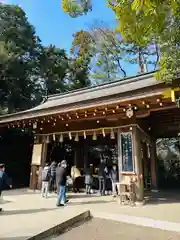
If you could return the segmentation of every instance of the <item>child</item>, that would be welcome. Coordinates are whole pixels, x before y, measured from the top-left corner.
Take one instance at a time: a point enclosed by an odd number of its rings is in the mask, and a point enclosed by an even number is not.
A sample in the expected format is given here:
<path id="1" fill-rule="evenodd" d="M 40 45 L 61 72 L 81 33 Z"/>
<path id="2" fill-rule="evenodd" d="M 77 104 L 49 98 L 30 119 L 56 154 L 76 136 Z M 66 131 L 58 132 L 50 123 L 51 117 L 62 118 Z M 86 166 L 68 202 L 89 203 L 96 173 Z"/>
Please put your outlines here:
<path id="1" fill-rule="evenodd" d="M 47 199 L 48 195 L 49 184 L 50 176 L 50 168 L 48 163 L 47 163 L 42 171 L 42 188 L 41 193 L 42 191 L 42 197 L 46 197 Z"/>

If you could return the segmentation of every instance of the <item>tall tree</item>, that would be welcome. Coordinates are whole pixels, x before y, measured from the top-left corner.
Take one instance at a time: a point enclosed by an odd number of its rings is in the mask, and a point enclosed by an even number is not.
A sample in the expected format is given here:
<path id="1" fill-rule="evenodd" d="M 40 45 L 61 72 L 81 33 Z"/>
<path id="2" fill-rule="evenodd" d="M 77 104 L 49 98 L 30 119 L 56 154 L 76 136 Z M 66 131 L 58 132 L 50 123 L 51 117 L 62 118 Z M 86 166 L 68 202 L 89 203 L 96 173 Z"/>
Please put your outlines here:
<path id="1" fill-rule="evenodd" d="M 41 55 L 40 60 L 40 71 L 42 79 L 44 83 L 44 88 L 46 92 L 46 95 L 56 94 L 57 93 L 62 92 L 67 90 L 67 86 L 66 79 L 68 71 L 69 61 L 67 56 L 64 50 L 62 49 L 57 48 L 54 46 L 50 45 L 49 47 L 42 47 Z"/>
<path id="2" fill-rule="evenodd" d="M 121 45 L 122 42 L 118 35 L 111 29 L 107 27 L 106 27 L 103 23 L 99 25 L 99 24 L 92 26 L 91 31 L 91 33 L 96 43 L 96 50 L 97 60 L 96 64 L 98 68 L 99 69 L 95 69 L 95 73 L 99 71 L 100 75 L 100 78 L 104 76 L 104 80 L 110 81 L 114 80 L 118 78 L 126 77 L 126 72 L 123 68 L 122 65 L 122 61 L 124 56 L 124 52 Z"/>
<path id="3" fill-rule="evenodd" d="M 179 45 L 180 33 L 179 27 L 180 23 L 180 1 L 168 0 L 162 1 L 152 0 L 143 1 L 137 0 L 131 1 L 125 0 L 127 1 L 110 1 L 112 9 L 114 10 L 119 20 L 119 30 L 123 36 L 127 40 L 131 39 L 133 43 L 137 43 L 142 46 L 149 44 L 150 42 L 154 42 L 158 45 L 160 54 L 159 61 L 159 70 L 156 75 L 159 79 L 163 79 L 168 81 L 176 78 L 178 73 L 180 69 L 179 65 L 180 53 Z"/>
<path id="4" fill-rule="evenodd" d="M 24 109 L 30 107 L 33 99 L 35 89 L 38 84 L 38 77 L 36 71 L 36 62 L 39 55 L 40 42 L 39 38 L 35 35 L 35 31 L 32 25 L 30 25 L 25 14 L 23 10 L 17 6 L 12 5 L 0 4 L 0 45 L 1 53 L 0 76 L 1 74 L 0 86 L 2 86 L 1 97 L 1 104 L 7 106 L 8 112 L 12 112 L 17 110 Z"/>
<path id="5" fill-rule="evenodd" d="M 29 23 L 25 13 L 20 7 L 14 5 L 0 4 L 0 114 L 5 113 L 11 113 L 17 111 L 26 109 L 38 104 L 49 94 L 53 94 L 66 91 L 72 89 L 88 86 L 90 82 L 88 78 L 89 68 L 87 59 L 80 62 L 81 59 L 76 57 L 68 57 L 63 49 L 56 48 L 55 46 L 51 46 L 46 47 L 42 46 L 41 42 L 38 36 L 36 35 L 34 27 Z"/>
<path id="6" fill-rule="evenodd" d="M 155 58 L 156 52 L 156 48 L 154 44 L 149 45 L 144 47 L 136 45 L 130 42 L 126 43 L 123 40 L 120 34 L 108 27 L 105 23 L 96 21 L 91 27 L 89 31 L 85 31 L 75 32 L 71 50 L 72 55 L 78 58 L 89 61 L 90 74 L 90 78 L 93 84 L 111 81 L 116 79 L 120 79 L 126 77 L 126 69 L 124 69 L 125 62 L 127 61 L 132 64 L 137 64 L 139 68 L 138 72 L 143 73 L 148 71 L 148 66 L 156 63 Z"/>
<path id="7" fill-rule="evenodd" d="M 157 47 L 159 55 L 158 60 L 159 70 L 157 74 L 156 73 L 157 78 L 166 80 L 167 81 L 171 80 L 176 77 L 180 70 L 180 41 L 179 43 L 180 35 L 180 0 L 131 0 L 108 0 L 109 7 L 114 11 L 118 20 L 118 30 L 121 34 L 126 42 L 130 42 L 134 44 L 139 46 L 144 47 L 153 42 Z M 85 2 L 91 2 L 87 0 L 77 1 L 79 0 L 65 0 L 62 2 L 68 2 L 68 8 L 66 8 L 66 11 L 70 16 L 73 11 L 73 17 L 76 17 L 80 15 L 78 11 L 76 13 L 76 9 L 71 7 L 73 3 L 81 9 L 81 15 L 86 13 L 92 10 L 92 6 L 90 4 L 88 9 L 83 7 Z"/>
<path id="8" fill-rule="evenodd" d="M 74 34 L 74 37 L 71 50 L 72 55 L 79 59 L 82 63 L 82 61 L 89 66 L 90 72 L 90 78 L 93 84 L 103 82 L 110 81 L 120 76 L 119 71 L 120 69 L 125 77 L 126 73 L 122 68 L 121 63 L 121 57 L 116 48 L 117 46 L 114 38 L 112 41 L 112 34 L 109 33 L 112 32 L 108 29 L 101 29 L 96 27 L 92 27 L 89 31 L 81 31 Z"/>
<path id="9" fill-rule="evenodd" d="M 76 32 L 73 36 L 73 40 L 71 50 L 71 57 L 69 65 L 69 79 L 71 79 L 71 83 L 70 86 L 72 89 L 85 87 L 90 85 L 91 81 L 89 80 L 90 64 L 91 60 L 94 55 L 94 40 L 88 31 L 78 31 L 80 32 Z"/>
<path id="10" fill-rule="evenodd" d="M 138 73 L 140 74 L 145 73 L 149 71 L 149 67 L 154 70 L 157 70 L 158 62 L 159 58 L 159 54 L 158 49 L 156 44 L 152 43 L 146 46 L 143 46 L 131 43 L 132 42 L 127 43 L 123 41 L 122 42 L 122 46 L 121 46 L 125 53 L 126 53 L 125 60 L 126 61 L 132 64 L 137 64 L 138 68 Z"/>
<path id="11" fill-rule="evenodd" d="M 84 60 L 83 58 L 71 58 L 69 64 L 68 76 L 68 80 L 69 84 L 68 83 L 69 89 L 70 90 L 72 90 L 86 87 L 91 85 L 91 82 L 89 78 L 89 61 L 88 59 Z"/>

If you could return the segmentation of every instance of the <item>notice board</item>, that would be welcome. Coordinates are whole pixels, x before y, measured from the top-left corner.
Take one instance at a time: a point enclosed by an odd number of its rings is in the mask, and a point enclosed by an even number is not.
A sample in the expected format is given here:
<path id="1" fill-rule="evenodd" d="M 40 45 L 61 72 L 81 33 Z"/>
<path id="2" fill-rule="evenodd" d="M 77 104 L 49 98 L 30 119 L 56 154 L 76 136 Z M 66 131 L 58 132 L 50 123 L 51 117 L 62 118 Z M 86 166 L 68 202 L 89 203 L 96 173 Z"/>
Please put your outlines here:
<path id="1" fill-rule="evenodd" d="M 121 138 L 121 148 L 122 164 L 122 172 L 133 172 L 134 170 L 133 156 L 132 137 L 132 133 L 130 132 L 125 132 L 127 133 L 122 133 L 120 134 Z"/>
<path id="2" fill-rule="evenodd" d="M 31 164 L 34 165 L 41 165 L 41 161 L 42 149 L 42 144 L 34 144 L 32 156 L 32 160 Z"/>

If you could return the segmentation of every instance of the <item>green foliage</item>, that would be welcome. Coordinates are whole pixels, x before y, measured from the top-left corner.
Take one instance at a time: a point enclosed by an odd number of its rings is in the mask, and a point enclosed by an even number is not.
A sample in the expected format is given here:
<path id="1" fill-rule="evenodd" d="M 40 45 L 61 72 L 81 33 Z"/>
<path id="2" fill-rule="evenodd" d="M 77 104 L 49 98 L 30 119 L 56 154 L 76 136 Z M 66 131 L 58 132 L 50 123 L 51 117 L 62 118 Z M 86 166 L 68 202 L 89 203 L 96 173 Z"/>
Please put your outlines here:
<path id="1" fill-rule="evenodd" d="M 109 28 L 103 23 L 98 23 L 96 22 L 90 29 L 89 31 L 81 31 L 75 33 L 72 45 L 71 52 L 73 56 L 86 62 L 87 61 L 89 65 L 90 71 L 90 78 L 93 84 L 111 81 L 116 79 L 120 79 L 126 77 L 126 71 L 123 67 L 123 63 L 126 61 L 133 64 L 137 64 L 139 67 L 139 73 L 147 72 L 149 64 L 154 64 L 156 69 L 156 61 L 154 61 L 157 50 L 154 43 L 144 47 L 142 47 L 129 42 L 130 43 L 124 43 L 119 33 L 116 32 Z"/>
<path id="2" fill-rule="evenodd" d="M 36 75 L 36 67 L 35 63 L 38 57 L 40 44 L 40 40 L 35 34 L 34 28 L 30 25 L 22 9 L 16 6 L 0 4 L 0 50 L 1 57 L 0 72 L 1 76 L 0 83 L 1 94 L 0 96 L 1 100 L 1 104 L 8 108 L 8 112 L 13 112 L 13 111 L 27 108 L 31 106 L 31 103 L 38 79 Z"/>
<path id="3" fill-rule="evenodd" d="M 65 12 L 69 14 L 69 16 L 74 17 L 76 17 L 81 16 L 86 14 L 93 9 L 92 8 L 91 0 L 62 0 L 62 7 L 64 11 Z"/>
<path id="4" fill-rule="evenodd" d="M 91 33 L 96 43 L 96 53 L 95 58 L 96 62 L 93 71 L 92 75 L 93 79 L 97 82 L 103 82 L 110 81 L 122 78 L 122 77 L 126 77 L 126 71 L 123 69 L 122 64 L 122 60 L 124 56 L 124 52 L 122 49 L 121 39 L 118 38 L 117 34 L 113 31 L 107 27 L 101 24 L 100 26 L 93 26 L 91 30 Z"/>
<path id="5" fill-rule="evenodd" d="M 126 41 L 130 40 L 134 43 L 137 43 L 142 46 L 146 46 L 151 42 L 156 42 L 159 48 L 159 70 L 156 75 L 157 78 L 161 80 L 162 79 L 168 82 L 177 77 L 177 73 L 179 72 L 179 60 L 180 54 L 179 45 L 180 33 L 179 29 L 180 23 L 180 1 L 170 0 L 144 0 L 146 1 L 139 0 L 135 0 L 131 2 L 127 0 L 125 1 L 121 1 L 117 0 L 115 5 L 111 4 L 110 6 L 116 14 L 119 20 L 119 24 L 118 29 Z"/>
<path id="6" fill-rule="evenodd" d="M 49 45 L 51 46 L 42 48 L 40 59 L 40 63 L 41 63 L 40 67 L 42 78 L 45 82 L 45 87 L 47 91 L 47 95 L 55 94 L 67 90 L 66 77 L 67 76 L 69 60 L 64 50 L 56 48 L 55 46 Z"/>
<path id="7" fill-rule="evenodd" d="M 69 72 L 68 76 L 69 84 L 69 90 L 77 89 L 86 87 L 90 85 L 91 85 L 91 83 L 89 79 L 89 61 L 88 59 L 84 60 L 83 58 L 72 58 L 69 64 Z"/>
<path id="8" fill-rule="evenodd" d="M 73 40 L 71 50 L 71 54 L 76 57 L 81 57 L 85 59 L 93 56 L 93 55 L 95 51 L 95 41 L 90 33 L 91 32 L 80 30 L 82 31 L 76 32 L 73 36 Z"/>
<path id="9" fill-rule="evenodd" d="M 124 42 L 128 43 L 132 43 L 142 48 L 146 47 L 153 42 L 158 46 L 158 54 L 159 52 L 158 60 L 159 70 L 156 76 L 158 79 L 162 79 L 167 81 L 171 81 L 172 79 L 177 77 L 177 73 L 179 73 L 179 63 L 180 51 L 179 46 L 180 32 L 179 28 L 180 24 L 180 0 L 115 0 L 107 0 L 109 6 L 115 13 L 118 21 L 118 25 L 116 30 L 120 33 L 123 38 Z M 74 0 L 68 0 L 72 2 Z"/>
<path id="10" fill-rule="evenodd" d="M 80 87 L 84 87 L 89 84 L 87 75 L 88 71 L 87 64 L 75 63 L 74 59 L 69 58 L 63 49 L 59 49 L 54 46 L 50 46 L 46 47 L 42 46 L 41 42 L 38 36 L 36 35 L 34 27 L 30 24 L 24 12 L 20 7 L 13 5 L 0 4 L 0 113 L 9 113 L 30 108 L 40 103 L 45 98 L 47 98 L 47 94 L 53 94 Z"/>
<path id="11" fill-rule="evenodd" d="M 158 139 L 156 144 L 157 148 L 157 153 L 159 169 L 159 177 L 161 182 L 166 185 L 167 184 L 170 182 L 172 183 L 173 181 L 173 185 L 179 181 L 180 179 L 179 175 L 180 167 L 179 157 L 180 155 L 179 142 L 179 138 L 161 138 L 163 139 Z"/>

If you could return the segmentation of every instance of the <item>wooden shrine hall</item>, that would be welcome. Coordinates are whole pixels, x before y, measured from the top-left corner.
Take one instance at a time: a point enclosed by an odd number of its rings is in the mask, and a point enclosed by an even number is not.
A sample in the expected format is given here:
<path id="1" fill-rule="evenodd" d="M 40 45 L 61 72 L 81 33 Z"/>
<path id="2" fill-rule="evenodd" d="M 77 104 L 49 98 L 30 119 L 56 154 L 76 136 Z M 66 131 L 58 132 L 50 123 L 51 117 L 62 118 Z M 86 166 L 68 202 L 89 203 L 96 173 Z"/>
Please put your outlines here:
<path id="1" fill-rule="evenodd" d="M 180 130 L 180 110 L 178 106 L 179 99 L 178 80 L 175 80 L 169 85 L 155 79 L 154 73 L 149 73 L 92 87 L 54 95 L 48 97 L 47 101 L 34 108 L 24 111 L 7 115 L 0 116 L 0 124 L 1 130 L 9 128 L 31 128 L 34 133 L 34 144 L 31 165 L 31 180 L 36 178 L 39 167 L 44 165 L 45 162 L 53 159 L 57 161 L 67 158 L 71 165 L 75 165 L 83 169 L 86 165 L 92 161 L 95 167 L 98 165 L 101 157 L 105 158 L 109 165 L 113 162 L 117 163 L 119 167 L 119 172 L 121 181 L 128 176 L 136 176 L 136 194 L 139 201 L 144 200 L 144 187 L 148 183 L 151 189 L 158 189 L 157 170 L 156 143 L 157 138 L 162 137 L 177 136 Z M 50 155 L 55 147 L 58 151 L 54 151 L 54 156 Z M 69 154 L 73 151 L 73 155 Z"/>

